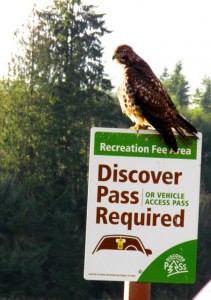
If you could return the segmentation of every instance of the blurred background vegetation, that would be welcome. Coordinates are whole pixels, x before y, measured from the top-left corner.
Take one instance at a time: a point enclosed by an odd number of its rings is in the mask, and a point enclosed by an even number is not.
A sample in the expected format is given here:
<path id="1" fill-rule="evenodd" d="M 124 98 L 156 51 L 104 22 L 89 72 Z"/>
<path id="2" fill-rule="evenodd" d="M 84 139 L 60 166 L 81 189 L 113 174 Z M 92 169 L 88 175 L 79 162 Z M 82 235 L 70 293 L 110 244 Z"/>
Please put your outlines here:
<path id="1" fill-rule="evenodd" d="M 103 14 L 95 13 L 95 8 L 91 5 L 82 6 L 80 0 L 54 0 L 52 5 L 41 11 L 34 10 L 28 23 L 15 33 L 19 50 L 11 58 L 8 77 L 0 81 L 0 124 L 1 128 L 0 143 L 0 270 L 0 299 L 68 299 L 79 300 L 122 299 L 123 283 L 111 282 L 84 281 L 83 276 L 87 192 L 87 182 L 90 127 L 95 126 L 127 128 L 131 125 L 128 119 L 122 115 L 109 78 L 105 73 L 102 61 L 103 50 L 100 37 L 111 32 L 106 27 Z M 170 75 L 165 67 L 161 79 L 179 109 L 203 134 L 203 150 L 201 184 L 197 280 L 194 285 L 152 284 L 152 299 L 191 299 L 210 278 L 211 254 L 211 237 L 210 233 L 211 213 L 211 178 L 210 174 L 211 160 L 211 78 L 203 77 L 201 86 L 191 95 L 189 84 L 184 76 L 182 63 L 179 61 Z"/>

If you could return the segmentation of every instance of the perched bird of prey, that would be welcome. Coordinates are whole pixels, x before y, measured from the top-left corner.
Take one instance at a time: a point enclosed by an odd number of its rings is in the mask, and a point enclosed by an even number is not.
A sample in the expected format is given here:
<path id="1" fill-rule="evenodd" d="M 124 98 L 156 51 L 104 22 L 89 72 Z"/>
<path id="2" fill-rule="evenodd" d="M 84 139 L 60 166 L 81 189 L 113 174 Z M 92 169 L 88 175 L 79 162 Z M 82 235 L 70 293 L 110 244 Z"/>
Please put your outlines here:
<path id="1" fill-rule="evenodd" d="M 140 57 L 136 54 L 130 46 L 126 45 L 121 45 L 116 48 L 113 57 L 119 63 L 123 66 L 124 74 L 124 78 L 122 84 L 119 88 L 117 93 L 122 111 L 136 124 L 130 129 L 140 129 L 147 128 L 151 125 L 161 134 L 168 146 L 177 152 L 178 148 L 176 139 L 174 133 L 175 130 L 186 144 L 188 144 L 188 140 L 187 133 L 196 136 L 197 130 L 187 119 L 180 114 L 160 81 L 155 75 L 148 64 Z"/>

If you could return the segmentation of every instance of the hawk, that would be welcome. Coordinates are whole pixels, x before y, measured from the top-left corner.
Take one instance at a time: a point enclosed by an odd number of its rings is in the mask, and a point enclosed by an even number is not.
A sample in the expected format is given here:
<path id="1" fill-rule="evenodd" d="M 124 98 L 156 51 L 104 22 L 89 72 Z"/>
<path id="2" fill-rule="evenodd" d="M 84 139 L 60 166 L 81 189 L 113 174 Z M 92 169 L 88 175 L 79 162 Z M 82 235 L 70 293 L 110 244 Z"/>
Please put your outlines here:
<path id="1" fill-rule="evenodd" d="M 121 45 L 116 48 L 114 52 L 113 59 L 115 59 L 123 66 L 124 76 L 122 84 L 119 88 L 117 94 L 123 114 L 124 113 L 136 124 L 130 129 L 140 129 L 147 128 L 151 125 L 161 134 L 164 140 L 170 148 L 172 148 L 174 152 L 177 152 L 178 148 L 176 139 L 174 133 L 175 130 L 186 144 L 188 144 L 188 140 L 187 133 L 196 137 L 197 131 L 195 127 L 184 117 L 179 112 L 165 89 L 160 81 L 155 75 L 149 65 L 140 57 L 136 54 L 130 46 L 126 45 Z"/>

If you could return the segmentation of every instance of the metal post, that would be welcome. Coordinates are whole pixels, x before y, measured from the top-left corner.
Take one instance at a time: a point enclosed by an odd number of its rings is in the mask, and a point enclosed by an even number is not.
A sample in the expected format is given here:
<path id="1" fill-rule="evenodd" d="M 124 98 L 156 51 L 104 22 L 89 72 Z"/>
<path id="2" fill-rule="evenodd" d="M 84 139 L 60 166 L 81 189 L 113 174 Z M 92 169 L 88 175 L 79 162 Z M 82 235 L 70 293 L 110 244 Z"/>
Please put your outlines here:
<path id="1" fill-rule="evenodd" d="M 124 300 L 150 300 L 151 288 L 151 284 L 149 283 L 131 282 L 126 281 L 124 284 Z"/>

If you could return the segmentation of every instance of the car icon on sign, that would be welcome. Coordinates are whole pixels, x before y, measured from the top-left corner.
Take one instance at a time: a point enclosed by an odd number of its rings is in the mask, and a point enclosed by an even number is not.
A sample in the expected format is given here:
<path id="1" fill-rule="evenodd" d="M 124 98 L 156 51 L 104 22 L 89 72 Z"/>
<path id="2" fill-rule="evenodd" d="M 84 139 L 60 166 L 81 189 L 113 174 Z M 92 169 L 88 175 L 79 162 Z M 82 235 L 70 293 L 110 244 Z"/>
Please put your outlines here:
<path id="1" fill-rule="evenodd" d="M 143 244 L 139 237 L 127 235 L 104 235 L 100 240 L 92 253 L 93 254 L 98 251 L 101 250 L 117 250 L 121 251 L 128 250 L 139 251 L 148 256 L 152 254 L 152 253 L 151 249 L 146 249 Z"/>

